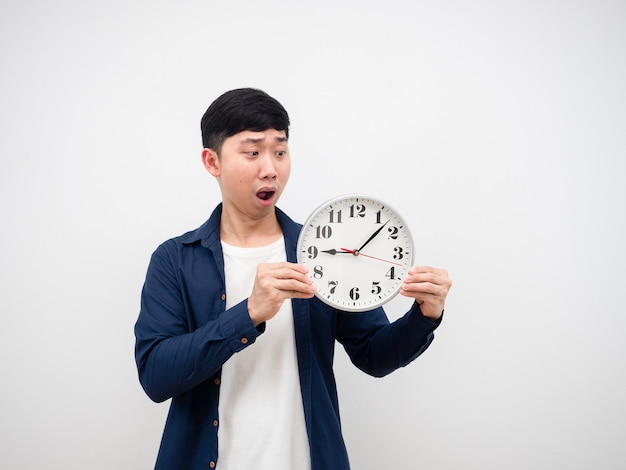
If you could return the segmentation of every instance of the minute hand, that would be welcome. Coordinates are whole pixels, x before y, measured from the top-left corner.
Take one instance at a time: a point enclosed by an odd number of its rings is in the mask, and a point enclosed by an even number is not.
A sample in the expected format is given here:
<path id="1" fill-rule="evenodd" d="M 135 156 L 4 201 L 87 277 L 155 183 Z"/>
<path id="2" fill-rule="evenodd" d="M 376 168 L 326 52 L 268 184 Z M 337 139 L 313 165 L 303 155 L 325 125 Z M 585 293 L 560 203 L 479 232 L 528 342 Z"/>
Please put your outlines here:
<path id="1" fill-rule="evenodd" d="M 371 235 L 363 244 L 359 249 L 355 250 L 355 254 L 359 254 L 360 251 L 372 240 L 377 236 L 386 225 L 389 221 L 390 220 L 388 220 Z"/>

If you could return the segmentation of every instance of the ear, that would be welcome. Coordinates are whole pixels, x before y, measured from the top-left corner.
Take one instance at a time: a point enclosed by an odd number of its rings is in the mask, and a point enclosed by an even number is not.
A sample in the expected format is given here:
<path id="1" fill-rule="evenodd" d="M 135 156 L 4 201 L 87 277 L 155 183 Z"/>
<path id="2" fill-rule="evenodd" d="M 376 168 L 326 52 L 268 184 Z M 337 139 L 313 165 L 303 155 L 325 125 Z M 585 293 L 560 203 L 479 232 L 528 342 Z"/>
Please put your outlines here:
<path id="1" fill-rule="evenodd" d="M 217 154 L 214 150 L 207 148 L 203 148 L 201 155 L 202 161 L 204 166 L 210 174 L 216 177 L 220 175 L 220 163 L 219 158 Z"/>

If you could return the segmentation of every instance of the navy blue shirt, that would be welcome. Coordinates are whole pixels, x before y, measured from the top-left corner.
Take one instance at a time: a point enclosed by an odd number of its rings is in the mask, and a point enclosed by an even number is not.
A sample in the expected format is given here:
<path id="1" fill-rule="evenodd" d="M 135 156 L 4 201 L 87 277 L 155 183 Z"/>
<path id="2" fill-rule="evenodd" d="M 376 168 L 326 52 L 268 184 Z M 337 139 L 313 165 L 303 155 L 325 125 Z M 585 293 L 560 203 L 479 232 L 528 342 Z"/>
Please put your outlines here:
<path id="1" fill-rule="evenodd" d="M 135 327 L 136 344 L 135 355 L 141 384 L 149 397 L 157 403 L 172 398 L 155 469 L 210 469 L 216 466 L 218 459 L 217 433 L 219 424 L 218 407 L 221 366 L 235 353 L 254 344 L 256 338 L 264 332 L 264 323 L 255 328 L 249 316 L 246 299 L 226 311 L 224 264 L 219 232 L 221 209 L 219 204 L 208 220 L 198 229 L 164 242 L 152 254 L 141 296 L 141 309 Z M 390 324 L 382 308 L 364 313 L 347 313 L 330 307 L 315 298 L 292 300 L 298 368 L 313 470 L 349 470 L 348 458 L 341 431 L 337 393 L 333 371 L 334 344 L 336 340 L 341 343 L 354 364 L 363 371 L 374 376 L 383 376 L 411 362 L 427 348 L 433 339 L 433 332 L 438 325 L 422 315 L 416 302 L 402 318 Z M 280 210 L 275 211 L 283 231 L 288 262 L 296 262 L 296 244 L 301 227 Z"/>

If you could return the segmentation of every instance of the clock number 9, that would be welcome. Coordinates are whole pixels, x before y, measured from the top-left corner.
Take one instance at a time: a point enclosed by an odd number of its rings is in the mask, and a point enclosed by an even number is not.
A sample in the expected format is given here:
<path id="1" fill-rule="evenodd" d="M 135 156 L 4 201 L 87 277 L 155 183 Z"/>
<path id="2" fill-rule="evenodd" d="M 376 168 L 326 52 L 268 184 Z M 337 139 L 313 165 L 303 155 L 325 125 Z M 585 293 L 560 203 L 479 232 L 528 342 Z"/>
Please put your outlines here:
<path id="1" fill-rule="evenodd" d="M 358 300 L 360 297 L 359 292 L 359 288 L 357 287 L 353 287 L 349 292 L 349 294 L 350 298 L 354 301 Z"/>
<path id="2" fill-rule="evenodd" d="M 311 246 L 307 249 L 308 257 L 309 259 L 313 259 L 317 257 L 318 255 L 318 250 L 315 246 Z"/>

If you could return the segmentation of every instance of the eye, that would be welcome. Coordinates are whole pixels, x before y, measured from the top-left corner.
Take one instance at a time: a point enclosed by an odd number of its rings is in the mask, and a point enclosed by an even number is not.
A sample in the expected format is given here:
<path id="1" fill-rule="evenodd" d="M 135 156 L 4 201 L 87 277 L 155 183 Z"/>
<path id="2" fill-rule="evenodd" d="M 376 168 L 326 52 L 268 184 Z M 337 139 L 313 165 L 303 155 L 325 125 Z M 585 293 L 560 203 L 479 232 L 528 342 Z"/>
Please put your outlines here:
<path id="1" fill-rule="evenodd" d="M 287 155 L 287 151 L 283 150 L 280 150 L 276 152 L 277 157 L 281 158 L 286 156 Z"/>

